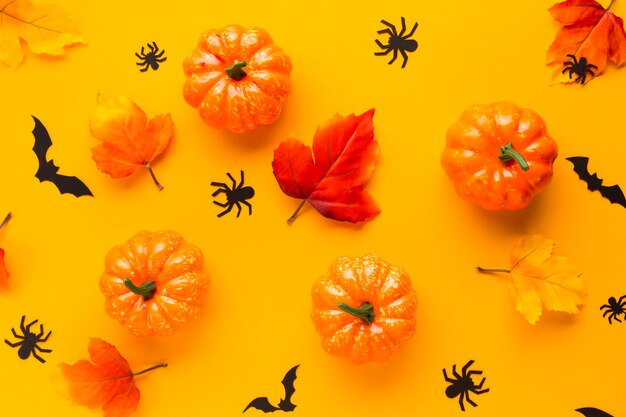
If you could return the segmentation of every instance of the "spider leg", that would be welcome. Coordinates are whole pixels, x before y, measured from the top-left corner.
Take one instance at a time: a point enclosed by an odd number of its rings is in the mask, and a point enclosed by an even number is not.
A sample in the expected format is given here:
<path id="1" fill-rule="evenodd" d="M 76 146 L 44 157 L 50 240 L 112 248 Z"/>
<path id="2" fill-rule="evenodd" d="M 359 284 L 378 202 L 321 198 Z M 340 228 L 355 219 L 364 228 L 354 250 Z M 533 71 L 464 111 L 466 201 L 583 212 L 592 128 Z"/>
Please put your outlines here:
<path id="1" fill-rule="evenodd" d="M 616 313 L 615 312 L 613 317 L 615 321 L 616 319 L 616 321 L 621 323 L 621 320 L 618 318 Z"/>
<path id="2" fill-rule="evenodd" d="M 585 73 L 587 73 L 591 75 L 591 76 L 595 76 L 594 70 L 593 72 L 591 69 L 587 68 L 586 70 L 585 68 Z"/>
<path id="3" fill-rule="evenodd" d="M 232 190 L 235 190 L 236 188 L 236 181 L 230 173 L 227 173 L 227 175 L 230 179 L 232 182 Z"/>
<path id="4" fill-rule="evenodd" d="M 467 376 L 475 375 L 479 375 L 483 373 L 483 371 L 475 370 L 471 370 L 467 372 L 466 375 Z"/>
<path id="5" fill-rule="evenodd" d="M 44 338 L 38 339 L 38 342 L 43 342 L 47 341 L 51 334 L 51 331 L 49 331 L 47 335 Z M 43 334 L 43 330 L 42 333 L 40 334 Z M 40 337 L 39 335 L 38 338 Z"/>
<path id="6" fill-rule="evenodd" d="M 452 382 L 452 383 L 456 382 L 456 380 L 449 377 L 448 376 L 444 367 L 443 371 L 444 379 L 448 382 Z"/>
<path id="7" fill-rule="evenodd" d="M 167 60 L 167 57 L 163 57 L 165 58 L 156 58 L 156 61 L 159 62 L 163 62 Z"/>
<path id="8" fill-rule="evenodd" d="M 375 52 L 374 55 L 379 56 L 383 56 L 389 54 L 392 50 L 392 48 L 387 49 L 386 51 L 382 52 Z"/>
<path id="9" fill-rule="evenodd" d="M 618 300 L 617 304 L 621 305 L 623 301 L 626 297 L 626 295 L 622 295 L 624 296 L 621 296 Z M 605 305 L 606 307 L 606 304 Z"/>
<path id="10" fill-rule="evenodd" d="M 23 327 L 23 322 L 22 320 L 21 326 L 24 334 L 26 335 L 27 332 L 30 332 L 30 327 L 38 321 L 38 319 L 35 319 L 35 320 L 31 322 L 24 328 Z"/>
<path id="11" fill-rule="evenodd" d="M 232 210 L 233 206 L 233 204 L 229 204 L 227 209 L 217 215 L 217 217 L 221 217 L 226 214 L 230 212 Z"/>
<path id="12" fill-rule="evenodd" d="M 481 389 L 486 379 L 487 378 L 483 378 L 479 384 L 478 385 L 474 385 L 473 389 Z"/>
<path id="13" fill-rule="evenodd" d="M 393 49 L 393 57 L 388 63 L 390 66 L 397 58 L 397 49 Z"/>
<path id="14" fill-rule="evenodd" d="M 236 217 L 239 217 L 241 212 L 242 208 L 239 202 L 237 200 L 235 203 L 236 207 L 237 205 L 238 211 Z"/>
<path id="15" fill-rule="evenodd" d="M 43 334 L 44 333 L 43 324 L 40 324 L 40 331 L 36 336 L 37 339 L 39 339 Z"/>
<path id="16" fill-rule="evenodd" d="M 578 61 L 575 55 L 571 54 L 567 54 L 566 57 L 568 57 L 572 59 L 574 65 L 578 64 Z"/>
<path id="17" fill-rule="evenodd" d="M 462 377 L 456 370 L 456 365 L 453 365 L 452 371 L 454 375 L 457 379 L 461 379 Z"/>
<path id="18" fill-rule="evenodd" d="M 140 53 L 135 53 L 136 57 L 142 60 L 146 58 L 146 57 L 139 54 Z M 139 63 L 138 65 L 140 65 Z"/>
<path id="19" fill-rule="evenodd" d="M 394 25 L 384 20 L 381 20 L 381 24 L 382 23 L 387 26 L 391 29 L 391 33 L 390 34 L 397 36 L 397 34 L 396 29 Z M 378 31 L 380 32 L 378 33 L 384 33 L 382 32 Z"/>
<path id="20" fill-rule="evenodd" d="M 213 198 L 214 197 L 221 193 L 227 193 L 227 190 L 226 190 L 222 188 L 219 189 L 213 193 L 212 194 Z"/>
<path id="21" fill-rule="evenodd" d="M 34 349 L 36 349 L 41 352 L 48 353 L 52 352 L 52 349 L 46 349 L 39 347 L 36 343 L 34 346 Z"/>
<path id="22" fill-rule="evenodd" d="M 153 42 L 152 45 L 149 43 L 147 45 L 149 48 L 152 54 L 153 53 L 157 50 L 158 50 L 158 47 L 157 47 L 155 42 Z"/>
<path id="23" fill-rule="evenodd" d="M 612 324 L 612 321 L 611 321 L 614 316 L 615 316 L 615 313 L 612 313 L 608 318 L 609 325 L 610 324 Z"/>
<path id="24" fill-rule="evenodd" d="M 140 69 L 140 72 L 145 72 L 147 71 L 150 64 L 148 63 L 150 62 L 146 62 L 143 64 L 141 64 L 145 66 L 144 67 L 143 69 Z"/>
<path id="25" fill-rule="evenodd" d="M 405 51 L 404 50 L 400 50 L 400 52 L 403 57 L 403 63 L 401 68 L 405 68 L 406 64 L 408 60 L 408 57 Z"/>
<path id="26" fill-rule="evenodd" d="M 221 207 L 225 207 L 229 206 L 229 203 L 221 203 L 217 201 L 213 201 L 213 203 Z"/>
<path id="27" fill-rule="evenodd" d="M 242 169 L 240 172 L 241 181 L 239 185 L 238 185 L 236 189 L 241 189 L 244 183 L 244 172 Z"/>
<path id="28" fill-rule="evenodd" d="M 34 350 L 34 348 L 31 352 L 34 357 L 42 363 L 43 363 L 47 362 L 37 354 Z"/>
<path id="29" fill-rule="evenodd" d="M 400 37 L 402 37 L 404 34 L 406 30 L 405 18 L 401 16 L 401 24 L 402 28 L 398 35 Z"/>
<path id="30" fill-rule="evenodd" d="M 143 45 L 141 48 L 140 54 L 145 57 L 145 53 Z"/>
<path id="31" fill-rule="evenodd" d="M 586 75 L 584 71 L 581 75 L 579 75 L 578 79 L 581 79 L 581 85 L 584 85 L 586 80 Z"/>
<path id="32" fill-rule="evenodd" d="M 25 339 L 25 336 L 18 335 L 14 329 L 13 327 L 11 330 L 14 336 L 15 337 L 19 339 Z"/>
<path id="33" fill-rule="evenodd" d="M 155 58 L 159 58 L 163 56 L 165 52 L 165 50 L 161 50 L 163 51 L 158 52 L 160 53 L 154 54 Z"/>
<path id="34" fill-rule="evenodd" d="M 418 25 L 417 21 L 411 30 L 408 35 L 403 36 L 403 39 L 407 39 L 411 37 L 414 33 L 418 26 Z"/>
<path id="35" fill-rule="evenodd" d="M 606 308 L 610 309 L 611 307 L 610 305 L 606 304 L 605 304 L 601 306 L 600 309 L 601 310 L 605 308 Z M 621 301 L 621 298 L 620 299 Z"/>
<path id="36" fill-rule="evenodd" d="M 464 376 L 467 375 L 467 370 L 474 362 L 474 360 L 471 360 L 466 363 L 466 365 L 462 368 L 462 372 Z"/>
<path id="37" fill-rule="evenodd" d="M 5 343 L 12 347 L 16 347 L 21 345 L 25 342 L 23 341 L 21 341 L 13 343 L 9 342 L 6 338 L 5 341 Z"/>
<path id="38" fill-rule="evenodd" d="M 469 394 L 468 392 L 464 393 L 466 394 L 466 401 L 472 405 L 472 406 L 476 407 L 477 405 L 476 403 L 469 398 Z"/>
<path id="39" fill-rule="evenodd" d="M 252 213 L 252 206 L 249 202 L 245 201 L 241 201 L 241 203 L 246 205 L 247 207 L 248 205 L 249 211 L 249 215 L 253 214 Z"/>
<path id="40" fill-rule="evenodd" d="M 462 411 L 465 411 L 465 406 L 464 408 L 463 400 L 466 395 L 466 391 L 462 391 L 460 395 L 459 400 L 460 407 Z"/>
<path id="41" fill-rule="evenodd" d="M 383 29 L 376 32 L 379 34 L 388 34 L 390 36 L 394 36 L 394 34 L 388 29 Z"/>

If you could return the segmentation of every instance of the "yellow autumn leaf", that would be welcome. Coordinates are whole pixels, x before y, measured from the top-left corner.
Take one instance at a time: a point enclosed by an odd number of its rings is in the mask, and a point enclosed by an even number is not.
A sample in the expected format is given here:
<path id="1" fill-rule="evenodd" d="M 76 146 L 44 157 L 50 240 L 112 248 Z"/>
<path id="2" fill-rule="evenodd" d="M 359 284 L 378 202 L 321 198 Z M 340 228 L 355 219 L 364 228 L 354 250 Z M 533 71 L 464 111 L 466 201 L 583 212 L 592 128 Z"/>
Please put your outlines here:
<path id="1" fill-rule="evenodd" d="M 505 273 L 509 279 L 511 290 L 515 298 L 517 310 L 522 313 L 531 324 L 535 324 L 541 315 L 544 308 L 551 311 L 574 313 L 579 312 L 579 307 L 586 303 L 587 291 L 581 278 L 581 273 L 575 265 L 564 256 L 553 256 L 554 241 L 537 234 L 520 238 L 511 253 L 511 269 L 493 269 L 477 268 L 479 272 Z"/>
<path id="2" fill-rule="evenodd" d="M 33 53 L 57 56 L 65 54 L 65 47 L 75 44 L 84 44 L 85 42 L 72 22 L 64 11 L 53 5 L 35 5 L 29 0 L 0 0 L 0 61 L 6 65 L 14 69 L 20 66 L 24 58 L 21 41 L 25 42 Z"/>

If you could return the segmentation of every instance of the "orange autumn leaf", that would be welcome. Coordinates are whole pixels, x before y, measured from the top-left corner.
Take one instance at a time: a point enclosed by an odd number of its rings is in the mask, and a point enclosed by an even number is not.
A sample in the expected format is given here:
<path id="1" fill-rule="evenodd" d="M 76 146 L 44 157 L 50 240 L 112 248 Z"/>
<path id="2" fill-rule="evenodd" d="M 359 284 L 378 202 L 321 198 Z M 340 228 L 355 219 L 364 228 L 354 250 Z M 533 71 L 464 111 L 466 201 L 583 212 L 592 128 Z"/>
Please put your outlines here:
<path id="1" fill-rule="evenodd" d="M 6 65 L 15 69 L 22 64 L 24 57 L 21 40 L 25 42 L 33 53 L 57 56 L 64 55 L 66 46 L 86 43 L 64 11 L 53 5 L 35 5 L 29 0 L 0 0 L 0 52 L 0 61 Z"/>
<path id="2" fill-rule="evenodd" d="M 159 115 L 149 120 L 143 110 L 128 98 L 121 96 L 113 98 L 105 98 L 99 95 L 97 108 L 89 121 L 91 135 L 104 142 L 92 148 L 92 157 L 96 163 L 98 169 L 114 178 L 119 178 L 131 175 L 140 167 L 147 168 L 153 180 L 159 189 L 164 188 L 157 180 L 152 170 L 150 163 L 166 149 L 173 135 L 173 122 L 169 113 L 165 115 Z"/>
<path id="3" fill-rule="evenodd" d="M 8 280 L 10 275 L 6 267 L 4 259 L 5 254 L 5 250 L 2 248 L 0 248 L 0 291 L 4 291 L 8 290 Z M 10 211 L 4 219 L 0 224 L 0 230 L 4 227 L 12 217 L 12 213 Z"/>
<path id="4" fill-rule="evenodd" d="M 88 347 L 91 361 L 83 359 L 72 365 L 61 363 L 59 367 L 67 383 L 70 397 L 77 403 L 93 409 L 102 408 L 105 417 L 127 417 L 135 411 L 139 403 L 140 393 L 135 384 L 134 377 L 138 375 L 160 367 L 168 366 L 162 363 L 151 367 L 139 372 L 133 373 L 127 361 L 114 346 L 98 338 L 91 338 Z"/>
<path id="5" fill-rule="evenodd" d="M 553 81 L 562 83 L 579 82 L 583 83 L 585 77 L 589 78 L 598 75 L 604 71 L 608 61 L 612 61 L 619 68 L 626 60 L 626 36 L 623 20 L 609 11 L 616 1 L 611 1 L 606 9 L 595 0 L 567 0 L 552 6 L 549 10 L 553 17 L 563 26 L 558 32 L 554 41 L 549 48 L 547 55 L 547 65 L 554 68 Z M 586 76 L 579 78 L 582 74 Z"/>

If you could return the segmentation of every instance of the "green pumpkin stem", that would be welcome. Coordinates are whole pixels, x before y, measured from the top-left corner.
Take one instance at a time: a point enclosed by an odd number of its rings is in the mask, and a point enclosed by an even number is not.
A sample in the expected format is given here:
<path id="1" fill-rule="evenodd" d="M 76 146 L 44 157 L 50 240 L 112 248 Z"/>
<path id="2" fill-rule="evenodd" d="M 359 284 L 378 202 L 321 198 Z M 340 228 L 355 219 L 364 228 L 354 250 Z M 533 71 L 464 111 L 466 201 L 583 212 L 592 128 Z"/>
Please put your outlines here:
<path id="1" fill-rule="evenodd" d="M 144 300 L 148 300 L 153 297 L 156 291 L 156 285 L 154 281 L 149 281 L 143 282 L 140 286 L 136 286 L 129 278 L 124 278 L 124 283 L 127 288 L 134 293 L 143 296 Z"/>
<path id="2" fill-rule="evenodd" d="M 372 305 L 367 302 L 363 303 L 359 308 L 355 308 L 348 305 L 342 302 L 338 303 L 338 308 L 350 314 L 363 320 L 368 324 L 372 323 L 375 317 L 374 309 Z"/>
<path id="3" fill-rule="evenodd" d="M 498 157 L 502 163 L 512 160 L 515 160 L 520 166 L 523 171 L 528 171 L 529 167 L 528 163 L 526 161 L 519 152 L 512 148 L 512 143 L 506 144 L 508 145 L 501 146 L 501 150 Z"/>
<path id="4" fill-rule="evenodd" d="M 234 63 L 229 67 L 225 70 L 228 76 L 232 79 L 239 81 L 244 78 L 247 74 L 243 69 L 243 67 L 247 66 L 247 62 L 237 62 L 235 63 Z"/>

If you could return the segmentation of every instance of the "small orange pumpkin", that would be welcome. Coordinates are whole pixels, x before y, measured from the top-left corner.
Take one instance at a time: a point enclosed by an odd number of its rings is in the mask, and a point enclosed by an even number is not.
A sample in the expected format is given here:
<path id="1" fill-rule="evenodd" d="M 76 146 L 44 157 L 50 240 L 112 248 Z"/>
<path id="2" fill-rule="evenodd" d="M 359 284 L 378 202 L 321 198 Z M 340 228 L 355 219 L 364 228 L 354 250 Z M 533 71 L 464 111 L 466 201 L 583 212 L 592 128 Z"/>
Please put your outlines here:
<path id="1" fill-rule="evenodd" d="M 238 133 L 253 129 L 259 126 L 274 123 L 280 115 L 283 104 L 289 98 L 291 90 L 290 75 L 292 67 L 291 60 L 281 48 L 274 44 L 270 36 L 265 30 L 258 28 L 244 28 L 238 25 L 230 25 L 223 28 L 210 30 L 202 35 L 197 46 L 184 61 L 183 70 L 187 79 L 184 86 L 183 95 L 188 104 L 198 109 L 201 117 L 207 124 L 217 128 L 225 128 Z"/>
<path id="2" fill-rule="evenodd" d="M 201 250 L 197 247 L 187 243 L 179 233 L 171 231 L 160 231 L 155 233 L 141 231 L 121 245 L 113 247 L 105 256 L 105 270 L 100 279 L 100 289 L 105 297 L 105 309 L 108 315 L 126 325 L 131 332 L 137 336 L 170 335 L 199 316 L 204 306 L 209 281 L 204 269 L 204 259 Z"/>
<path id="3" fill-rule="evenodd" d="M 328 271 L 315 282 L 312 291 L 313 306 L 311 316 L 315 328 L 321 337 L 323 347 L 329 354 L 346 357 L 355 363 L 363 363 L 371 361 L 383 362 L 389 359 L 402 343 L 409 339 L 416 331 L 416 320 L 417 298 L 409 277 L 403 269 L 386 263 L 376 255 L 370 254 L 360 257 L 340 257 L 331 266 Z"/>

